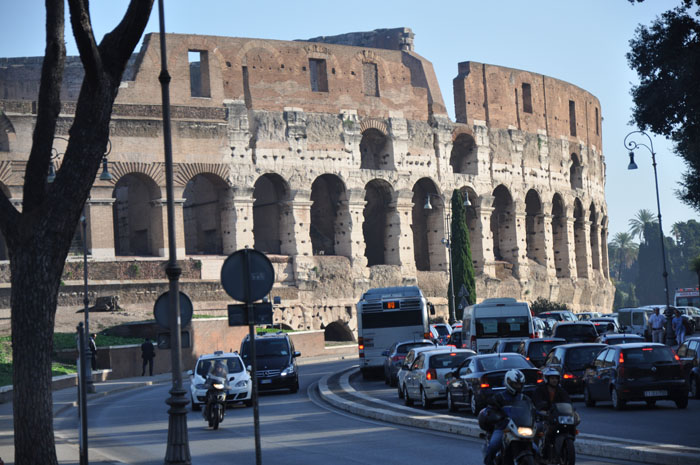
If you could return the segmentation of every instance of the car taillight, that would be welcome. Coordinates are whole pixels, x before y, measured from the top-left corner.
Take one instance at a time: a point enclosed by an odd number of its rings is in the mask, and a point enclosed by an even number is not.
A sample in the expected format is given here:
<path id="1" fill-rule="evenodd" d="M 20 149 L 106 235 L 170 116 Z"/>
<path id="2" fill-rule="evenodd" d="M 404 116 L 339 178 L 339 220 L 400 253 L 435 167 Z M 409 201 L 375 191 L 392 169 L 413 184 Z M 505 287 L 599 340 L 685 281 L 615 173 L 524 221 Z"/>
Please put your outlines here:
<path id="1" fill-rule="evenodd" d="M 622 352 L 620 352 L 619 359 L 619 364 L 623 364 L 624 362 L 624 356 Z"/>
<path id="2" fill-rule="evenodd" d="M 424 333 L 423 337 L 425 338 L 423 339 L 432 339 L 432 334 L 429 332 L 425 333 Z"/>
<path id="3" fill-rule="evenodd" d="M 484 389 L 490 387 L 490 384 L 487 379 L 486 376 L 483 376 L 480 380 L 480 388 Z"/>
<path id="4" fill-rule="evenodd" d="M 403 355 L 394 355 L 391 360 L 394 362 L 398 362 L 404 360 L 405 358 L 405 356 Z"/>
<path id="5" fill-rule="evenodd" d="M 564 373 L 563 378 L 566 379 L 573 379 L 577 377 L 573 374 L 569 373 Z"/>
<path id="6" fill-rule="evenodd" d="M 472 335 L 470 339 L 470 345 L 472 350 L 477 351 L 477 339 L 475 335 Z"/>
<path id="7" fill-rule="evenodd" d="M 429 369 L 428 369 L 426 373 L 426 380 L 437 380 L 437 373 L 435 369 L 433 368 Z"/>
<path id="8" fill-rule="evenodd" d="M 365 345 L 364 347 L 364 342 L 363 337 L 358 337 L 358 349 L 360 352 L 364 351 Z M 362 357 L 365 355 L 362 353 L 360 353 L 360 357 Z"/>
<path id="9" fill-rule="evenodd" d="M 529 337 L 532 339 L 538 338 L 537 337 L 536 333 L 532 332 L 534 333 L 531 333 Z"/>

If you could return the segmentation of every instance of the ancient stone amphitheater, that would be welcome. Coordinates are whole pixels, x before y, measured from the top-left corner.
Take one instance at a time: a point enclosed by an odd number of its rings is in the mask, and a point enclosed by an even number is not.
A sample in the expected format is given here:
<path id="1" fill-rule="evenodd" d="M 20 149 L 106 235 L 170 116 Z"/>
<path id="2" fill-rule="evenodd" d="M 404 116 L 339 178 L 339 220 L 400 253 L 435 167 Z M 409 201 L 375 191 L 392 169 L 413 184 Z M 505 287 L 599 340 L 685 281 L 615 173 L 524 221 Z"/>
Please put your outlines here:
<path id="1" fill-rule="evenodd" d="M 593 95 L 571 84 L 536 73 L 468 61 L 459 63 L 453 83 L 456 123 L 449 118 L 431 63 L 414 52 L 412 30 L 404 28 L 293 41 L 285 41 L 172 34 L 167 36 L 172 105 L 177 256 L 193 262 L 182 280 L 198 311 L 225 309 L 230 300 L 219 285 L 219 270 L 226 255 L 246 246 L 268 253 L 276 269 L 274 294 L 283 299 L 275 309 L 275 321 L 295 329 L 321 328 L 348 335 L 357 328 L 354 305 L 364 289 L 387 285 L 418 284 L 445 317 L 449 262 L 444 241 L 452 191 L 460 188 L 470 200 L 465 207 L 477 280 L 478 299 L 505 296 L 531 301 L 540 296 L 567 303 L 578 310 L 609 309 L 613 295 L 607 260 L 607 215 L 600 103 Z M 114 108 L 107 165 L 112 181 L 96 180 L 86 207 L 91 296 L 119 295 L 121 306 L 149 306 L 167 286 L 161 265 L 168 250 L 161 110 L 159 36 L 148 35 L 124 76 Z M 0 58 L 0 188 L 21 208 L 22 178 L 32 139 L 41 58 Z M 78 58 L 68 58 L 63 91 L 63 108 L 55 141 L 56 166 L 58 170 L 83 73 Z M 82 297 L 78 277 L 67 275 L 61 304 L 79 307 Z M 9 306 L 9 285 L 0 288 L 0 308 Z M 8 282 L 6 261 L 0 268 L 0 281 Z M 76 234 L 77 253 L 83 249 L 80 229 Z M 0 261 L 8 258 L 0 236 Z"/>

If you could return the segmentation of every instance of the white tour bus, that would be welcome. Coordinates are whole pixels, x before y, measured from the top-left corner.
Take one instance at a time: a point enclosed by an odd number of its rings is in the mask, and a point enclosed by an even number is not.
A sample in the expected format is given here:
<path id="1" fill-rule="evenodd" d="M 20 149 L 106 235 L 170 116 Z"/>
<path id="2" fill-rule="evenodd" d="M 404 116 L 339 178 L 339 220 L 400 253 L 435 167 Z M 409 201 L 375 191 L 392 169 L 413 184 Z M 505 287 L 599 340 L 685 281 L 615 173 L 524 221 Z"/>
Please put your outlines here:
<path id="1" fill-rule="evenodd" d="M 362 375 L 366 378 L 370 372 L 382 370 L 385 357 L 381 354 L 395 342 L 430 338 L 428 308 L 431 315 L 436 313 L 433 306 L 427 301 L 419 288 L 414 285 L 404 287 L 392 287 L 371 289 L 364 293 L 357 305 L 358 331 L 358 350 Z"/>
<path id="2" fill-rule="evenodd" d="M 482 353 L 491 349 L 497 340 L 519 340 L 536 337 L 533 322 L 531 311 L 527 302 L 519 302 L 512 298 L 491 298 L 466 308 L 463 314 L 462 335 L 463 347 Z"/>

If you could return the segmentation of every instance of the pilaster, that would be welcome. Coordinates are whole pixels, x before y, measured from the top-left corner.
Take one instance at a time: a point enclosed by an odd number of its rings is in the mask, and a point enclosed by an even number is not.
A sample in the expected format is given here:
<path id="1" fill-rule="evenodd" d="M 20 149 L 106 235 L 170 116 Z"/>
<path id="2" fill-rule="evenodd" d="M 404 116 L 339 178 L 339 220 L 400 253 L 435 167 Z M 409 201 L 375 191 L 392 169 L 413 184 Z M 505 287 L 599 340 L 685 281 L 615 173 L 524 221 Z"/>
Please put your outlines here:
<path id="1" fill-rule="evenodd" d="M 235 187 L 227 190 L 222 194 L 221 225 L 223 253 L 227 255 L 245 247 L 254 248 L 253 221 L 253 208 L 254 200 L 252 187 Z"/>

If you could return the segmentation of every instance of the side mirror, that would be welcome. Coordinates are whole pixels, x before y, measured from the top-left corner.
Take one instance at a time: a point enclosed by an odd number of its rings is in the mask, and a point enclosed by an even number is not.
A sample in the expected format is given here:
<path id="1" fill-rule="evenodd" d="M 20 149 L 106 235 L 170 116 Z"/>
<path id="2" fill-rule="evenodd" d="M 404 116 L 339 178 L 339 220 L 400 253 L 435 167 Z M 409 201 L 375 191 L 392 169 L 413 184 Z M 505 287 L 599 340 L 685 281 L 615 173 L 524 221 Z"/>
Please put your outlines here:
<path id="1" fill-rule="evenodd" d="M 188 376 L 192 377 L 193 375 L 193 370 L 187 370 L 186 372 L 186 376 Z"/>
<path id="2" fill-rule="evenodd" d="M 247 371 L 250 372 L 252 371 L 252 367 L 251 365 L 247 365 L 246 368 Z"/>
<path id="3" fill-rule="evenodd" d="M 297 351 L 296 350 L 293 354 L 293 358 L 296 358 L 301 356 L 301 352 Z"/>
<path id="4" fill-rule="evenodd" d="M 384 351 L 380 354 L 385 357 L 389 355 L 389 351 L 387 350 Z"/>

